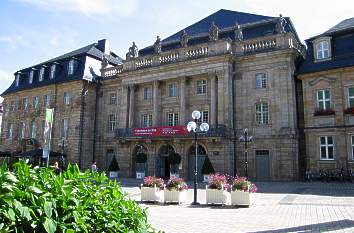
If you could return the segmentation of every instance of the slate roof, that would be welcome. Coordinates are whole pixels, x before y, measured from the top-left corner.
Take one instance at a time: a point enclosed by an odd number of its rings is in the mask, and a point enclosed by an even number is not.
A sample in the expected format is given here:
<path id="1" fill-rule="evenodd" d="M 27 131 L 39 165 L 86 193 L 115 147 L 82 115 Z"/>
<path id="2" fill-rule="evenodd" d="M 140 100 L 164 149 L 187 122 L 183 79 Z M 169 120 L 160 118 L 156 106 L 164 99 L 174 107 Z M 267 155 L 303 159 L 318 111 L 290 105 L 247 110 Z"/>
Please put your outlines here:
<path id="1" fill-rule="evenodd" d="M 299 67 L 296 73 L 299 75 L 303 74 L 323 71 L 333 69 L 354 66 L 354 18 L 343 20 L 343 21 L 321 34 L 310 38 L 306 40 L 307 48 L 307 53 L 306 58 Z M 332 56 L 330 60 L 323 61 L 319 61 L 315 62 L 314 53 L 314 48 L 313 41 L 318 38 L 323 36 L 327 36 L 331 37 L 331 54 Z"/>
<path id="2" fill-rule="evenodd" d="M 188 44 L 189 46 L 209 41 L 208 35 L 211 23 L 214 21 L 219 29 L 219 39 L 229 38 L 234 39 L 234 27 L 236 22 L 241 25 L 244 39 L 248 39 L 275 33 L 275 26 L 279 17 L 265 16 L 222 9 L 216 12 L 193 24 L 162 40 L 162 51 L 166 51 L 178 48 L 180 47 L 180 36 L 183 30 L 187 32 L 189 39 Z M 154 53 L 153 45 L 151 45 L 139 51 L 139 55 L 143 56 Z M 297 34 L 289 18 L 285 17 L 287 21 L 285 29 L 288 32 L 293 32 L 299 41 Z"/>
<path id="3" fill-rule="evenodd" d="M 38 64 L 19 70 L 15 74 L 20 73 L 20 86 L 15 86 L 15 79 L 10 87 L 2 93 L 2 95 L 22 90 L 34 88 L 52 84 L 57 83 L 66 82 L 74 80 L 79 80 L 83 78 L 84 71 L 85 67 L 85 56 L 89 56 L 101 60 L 104 53 L 98 44 L 99 43 L 93 43 L 83 47 Z M 47 67 L 44 75 L 45 77 L 43 81 L 38 81 L 38 74 L 35 74 L 33 82 L 31 84 L 28 82 L 30 69 L 38 70 L 41 67 Z M 76 67 L 73 75 L 67 76 L 67 63 L 73 58 L 79 61 Z M 108 62 L 112 65 L 117 65 L 122 63 L 123 59 L 118 56 L 114 53 L 110 52 L 109 56 L 107 56 Z M 53 64 L 58 64 L 56 71 L 56 75 L 54 79 L 49 79 L 49 67 Z"/>

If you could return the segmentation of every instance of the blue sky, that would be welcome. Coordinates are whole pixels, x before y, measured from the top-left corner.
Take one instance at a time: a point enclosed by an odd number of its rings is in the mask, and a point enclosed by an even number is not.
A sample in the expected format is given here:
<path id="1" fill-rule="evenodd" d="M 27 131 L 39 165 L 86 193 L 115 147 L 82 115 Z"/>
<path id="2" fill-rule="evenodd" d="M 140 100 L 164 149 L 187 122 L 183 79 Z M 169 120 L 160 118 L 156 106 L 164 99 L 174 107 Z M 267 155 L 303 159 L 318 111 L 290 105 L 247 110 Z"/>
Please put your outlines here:
<path id="1" fill-rule="evenodd" d="M 220 9 L 225 9 L 271 16 L 278 16 L 281 12 L 285 17 L 290 17 L 299 35 L 302 40 L 314 35 L 319 34 L 343 20 L 354 16 L 354 2 L 347 0 L 337 0 L 334 6 L 333 1 L 307 0 L 287 1 L 281 0 L 166 0 L 46 0 L 0 0 L 0 7 L 0 94 L 13 82 L 13 73 L 20 69 L 39 63 L 54 57 L 97 41 L 99 39 L 106 38 L 110 40 L 112 50 L 123 57 L 134 40 L 140 48 L 150 45 L 155 41 L 157 35 L 164 38 L 197 21 L 211 14 Z"/>

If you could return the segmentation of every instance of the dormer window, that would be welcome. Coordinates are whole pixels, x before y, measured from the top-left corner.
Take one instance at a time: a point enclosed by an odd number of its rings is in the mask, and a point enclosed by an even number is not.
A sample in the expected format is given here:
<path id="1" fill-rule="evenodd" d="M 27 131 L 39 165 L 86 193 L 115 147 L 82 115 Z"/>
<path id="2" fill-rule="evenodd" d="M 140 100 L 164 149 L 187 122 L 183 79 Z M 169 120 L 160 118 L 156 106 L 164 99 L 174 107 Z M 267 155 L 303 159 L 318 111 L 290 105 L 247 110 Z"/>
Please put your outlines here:
<path id="1" fill-rule="evenodd" d="M 330 58 L 331 56 L 331 45 L 330 47 L 331 41 L 329 37 L 325 37 L 327 38 L 320 38 L 314 41 L 315 55 L 315 59 L 318 60 L 326 60 Z"/>
<path id="2" fill-rule="evenodd" d="M 34 72 L 32 69 L 29 74 L 29 84 L 32 84 L 33 82 Z"/>
<path id="3" fill-rule="evenodd" d="M 54 79 L 55 77 L 56 66 L 54 63 L 50 68 L 50 79 Z"/>
<path id="4" fill-rule="evenodd" d="M 41 67 L 39 73 L 39 80 L 40 82 L 43 81 L 44 77 L 45 68 L 43 67 Z"/>
<path id="5" fill-rule="evenodd" d="M 15 79 L 15 84 L 17 88 L 19 85 L 19 81 L 20 75 L 18 74 L 16 74 Z"/>
<path id="6" fill-rule="evenodd" d="M 72 75 L 74 72 L 75 59 L 74 61 L 73 59 L 69 61 L 68 68 L 68 75 Z"/>

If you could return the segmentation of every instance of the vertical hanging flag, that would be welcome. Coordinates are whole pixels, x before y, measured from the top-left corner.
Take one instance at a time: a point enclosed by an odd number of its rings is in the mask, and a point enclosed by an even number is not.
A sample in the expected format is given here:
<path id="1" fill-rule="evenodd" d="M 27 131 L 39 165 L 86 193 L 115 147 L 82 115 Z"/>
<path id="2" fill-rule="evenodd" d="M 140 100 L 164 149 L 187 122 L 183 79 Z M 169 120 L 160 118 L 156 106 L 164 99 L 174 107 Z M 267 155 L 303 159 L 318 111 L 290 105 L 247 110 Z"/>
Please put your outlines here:
<path id="1" fill-rule="evenodd" d="M 46 162 L 47 167 L 49 163 L 49 155 L 50 151 L 51 139 L 52 126 L 54 109 L 49 109 L 47 108 L 45 112 L 45 119 L 44 138 L 44 142 L 42 158 L 44 162 Z"/>

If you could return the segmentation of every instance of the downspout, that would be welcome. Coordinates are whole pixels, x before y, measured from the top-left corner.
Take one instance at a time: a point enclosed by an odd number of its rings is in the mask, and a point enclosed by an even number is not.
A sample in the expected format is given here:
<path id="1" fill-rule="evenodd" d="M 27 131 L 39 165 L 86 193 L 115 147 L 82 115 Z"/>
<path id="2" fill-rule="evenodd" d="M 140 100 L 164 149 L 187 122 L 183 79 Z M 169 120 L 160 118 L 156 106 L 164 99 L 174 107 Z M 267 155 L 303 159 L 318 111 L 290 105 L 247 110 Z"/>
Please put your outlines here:
<path id="1" fill-rule="evenodd" d="M 80 128 L 79 145 L 79 166 L 82 170 L 83 165 L 82 162 L 82 146 L 83 142 L 84 126 L 84 117 L 85 105 L 86 87 L 87 85 L 85 81 L 83 81 L 83 86 L 81 96 L 81 104 L 80 121 Z"/>
<path id="2" fill-rule="evenodd" d="M 95 151 L 96 149 L 96 141 L 97 125 L 98 107 L 98 98 L 101 82 L 100 84 L 101 78 L 100 76 L 97 76 L 96 92 L 95 103 L 95 108 L 94 123 L 93 140 L 93 147 L 92 152 L 93 150 L 92 160 L 95 161 L 96 161 Z"/>

